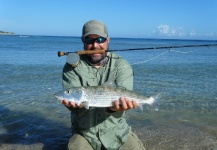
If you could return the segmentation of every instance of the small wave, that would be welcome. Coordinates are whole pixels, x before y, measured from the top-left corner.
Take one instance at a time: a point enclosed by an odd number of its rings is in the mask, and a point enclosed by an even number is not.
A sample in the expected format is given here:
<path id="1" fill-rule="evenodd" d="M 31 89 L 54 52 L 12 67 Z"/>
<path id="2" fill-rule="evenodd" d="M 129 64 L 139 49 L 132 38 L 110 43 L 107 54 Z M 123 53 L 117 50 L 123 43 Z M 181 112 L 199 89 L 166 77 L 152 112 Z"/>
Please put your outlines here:
<path id="1" fill-rule="evenodd" d="M 18 36 L 21 38 L 26 38 L 31 36 L 23 35 Z"/>
<path id="2" fill-rule="evenodd" d="M 13 91 L 1 91 L 0 94 L 8 94 L 15 93 Z"/>

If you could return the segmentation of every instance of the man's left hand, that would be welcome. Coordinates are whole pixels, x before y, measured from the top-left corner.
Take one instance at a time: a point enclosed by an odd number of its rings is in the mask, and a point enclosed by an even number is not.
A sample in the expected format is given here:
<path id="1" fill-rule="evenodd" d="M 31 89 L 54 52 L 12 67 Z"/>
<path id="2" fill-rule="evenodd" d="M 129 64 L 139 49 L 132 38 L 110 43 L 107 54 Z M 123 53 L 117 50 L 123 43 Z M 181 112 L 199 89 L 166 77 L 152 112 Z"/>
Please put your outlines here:
<path id="1" fill-rule="evenodd" d="M 133 100 L 132 101 L 124 97 L 120 97 L 120 100 L 119 101 L 117 100 L 114 101 L 114 105 L 111 107 L 108 108 L 112 111 L 125 111 L 129 109 L 133 109 L 137 107 L 137 103 Z"/>

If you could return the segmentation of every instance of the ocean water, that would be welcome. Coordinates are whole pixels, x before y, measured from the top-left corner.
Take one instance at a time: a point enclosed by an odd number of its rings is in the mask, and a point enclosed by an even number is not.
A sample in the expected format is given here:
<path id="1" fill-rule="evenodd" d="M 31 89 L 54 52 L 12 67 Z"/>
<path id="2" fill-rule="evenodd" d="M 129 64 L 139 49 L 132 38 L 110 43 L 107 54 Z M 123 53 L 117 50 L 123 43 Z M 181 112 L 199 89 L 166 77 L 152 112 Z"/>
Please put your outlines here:
<path id="1" fill-rule="evenodd" d="M 144 144 L 147 149 L 154 150 L 161 150 L 181 149 L 185 150 L 196 149 L 217 149 L 217 67 L 217 47 L 201 47 L 136 51 L 125 51 L 117 53 L 129 61 L 133 68 L 135 77 L 134 84 L 134 90 L 148 96 L 161 93 L 161 98 L 157 104 L 158 110 L 148 106 L 143 106 L 143 110 L 138 108 L 127 112 L 126 116 L 128 123 L 132 126 L 132 130 L 137 134 Z M 66 58 L 57 56 L 57 51 L 76 51 L 82 49 L 82 44 L 79 37 L 21 36 L 0 36 L 0 149 L 64 149 L 71 134 L 70 125 L 70 112 L 55 98 L 53 94 L 62 89 L 61 82 L 61 74 Z M 217 41 L 189 40 L 139 39 L 112 38 L 110 44 L 110 49 L 123 49 L 147 47 L 167 46 L 176 45 L 189 45 L 212 44 L 216 43 Z"/>

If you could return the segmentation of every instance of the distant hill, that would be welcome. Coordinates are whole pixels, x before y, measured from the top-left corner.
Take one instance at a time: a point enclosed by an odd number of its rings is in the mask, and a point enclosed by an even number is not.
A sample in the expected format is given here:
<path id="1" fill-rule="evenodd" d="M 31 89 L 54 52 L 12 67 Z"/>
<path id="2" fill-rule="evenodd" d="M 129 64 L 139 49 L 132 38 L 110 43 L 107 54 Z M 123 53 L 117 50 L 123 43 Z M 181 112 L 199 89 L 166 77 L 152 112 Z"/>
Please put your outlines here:
<path id="1" fill-rule="evenodd" d="M 10 32 L 0 31 L 0 35 L 14 35 L 16 33 Z"/>

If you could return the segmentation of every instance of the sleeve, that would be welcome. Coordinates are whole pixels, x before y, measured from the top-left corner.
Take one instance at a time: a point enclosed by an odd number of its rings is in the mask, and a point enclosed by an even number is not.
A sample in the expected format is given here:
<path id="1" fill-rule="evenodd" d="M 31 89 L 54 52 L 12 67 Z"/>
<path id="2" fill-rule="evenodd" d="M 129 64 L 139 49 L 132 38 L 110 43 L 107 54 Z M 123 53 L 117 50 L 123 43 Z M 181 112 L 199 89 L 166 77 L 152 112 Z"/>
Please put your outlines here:
<path id="1" fill-rule="evenodd" d="M 73 87 L 77 87 L 81 86 L 80 80 L 78 75 L 75 70 L 75 67 L 71 66 L 70 64 L 66 63 L 63 69 L 62 78 L 62 85 L 64 89 L 70 88 Z M 74 114 L 78 114 L 79 110 L 80 109 L 74 108 L 76 109 L 68 109 L 72 112 L 71 115 L 71 119 L 72 127 L 73 125 L 75 126 L 71 128 L 73 129 L 71 130 L 74 131 L 76 126 L 76 118 Z"/>
<path id="2" fill-rule="evenodd" d="M 63 69 L 62 78 L 62 85 L 64 89 L 70 88 L 73 87 L 77 87 L 81 86 L 80 80 L 78 75 L 75 70 L 75 68 L 70 65 L 71 64 L 66 63 Z"/>
<path id="3" fill-rule="evenodd" d="M 116 73 L 116 81 L 115 79 L 116 84 L 118 87 L 122 87 L 128 90 L 133 90 L 133 71 L 131 66 L 130 65 L 125 59 L 121 58 L 115 63 Z M 105 112 L 110 115 L 111 115 L 116 118 L 119 118 L 124 115 L 125 112 L 114 112 L 109 109 L 110 108 L 105 108 Z"/>
<path id="4" fill-rule="evenodd" d="M 116 85 L 119 87 L 122 87 L 128 90 L 133 90 L 133 72 L 132 68 L 129 63 L 125 60 L 124 59 L 120 59 L 120 61 L 118 61 L 116 65 L 117 65 L 116 81 Z"/>

